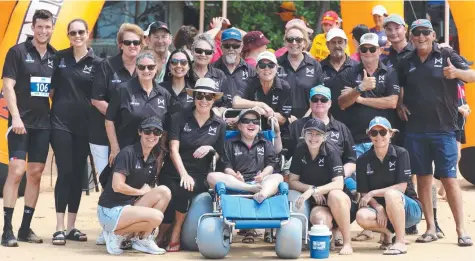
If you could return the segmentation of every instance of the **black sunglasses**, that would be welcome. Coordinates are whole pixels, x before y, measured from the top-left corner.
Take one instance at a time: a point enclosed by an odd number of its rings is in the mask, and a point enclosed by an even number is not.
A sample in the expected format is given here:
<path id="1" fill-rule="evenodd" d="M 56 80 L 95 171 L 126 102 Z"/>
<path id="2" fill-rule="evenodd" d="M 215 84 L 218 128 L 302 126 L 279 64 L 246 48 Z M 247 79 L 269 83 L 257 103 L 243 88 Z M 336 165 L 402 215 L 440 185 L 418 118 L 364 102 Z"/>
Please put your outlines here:
<path id="1" fill-rule="evenodd" d="M 289 43 L 293 43 L 295 40 L 298 44 L 302 43 L 303 39 L 302 37 L 286 37 L 285 41 L 286 40 Z"/>
<path id="2" fill-rule="evenodd" d="M 72 37 L 75 37 L 77 35 L 81 36 L 85 35 L 86 31 L 84 30 L 79 30 L 77 31 L 72 31 L 68 32 L 68 35 Z"/>
<path id="3" fill-rule="evenodd" d="M 195 48 L 194 51 L 195 53 L 200 55 L 204 53 L 206 55 L 211 55 L 213 54 L 213 50 L 199 48 Z"/>
<path id="4" fill-rule="evenodd" d="M 144 65 L 138 64 L 137 66 L 138 70 L 143 71 L 147 68 L 150 71 L 154 70 L 156 67 L 156 65 Z"/>
<path id="5" fill-rule="evenodd" d="M 188 65 L 188 60 L 186 59 L 180 59 L 172 58 L 170 61 L 171 65 L 176 66 L 179 64 L 182 66 L 184 66 Z"/>
<path id="6" fill-rule="evenodd" d="M 123 40 L 122 43 L 127 46 L 129 46 L 133 44 L 134 46 L 138 46 L 142 43 L 141 42 L 140 40 Z"/>
<path id="7" fill-rule="evenodd" d="M 329 102 L 329 99 L 325 97 L 323 97 L 319 98 L 315 96 L 311 98 L 311 102 L 314 103 L 316 103 L 320 101 L 321 103 L 325 103 Z"/>
<path id="8" fill-rule="evenodd" d="M 153 133 L 154 136 L 160 136 L 162 135 L 162 131 L 158 130 L 160 129 L 152 128 L 154 129 L 146 128 L 148 129 L 143 129 L 142 131 L 145 135 L 149 135 Z"/>
<path id="9" fill-rule="evenodd" d="M 359 48 L 362 53 L 366 53 L 368 50 L 372 53 L 375 53 L 377 49 L 377 47 L 373 46 L 371 47 L 361 47 Z"/>
<path id="10" fill-rule="evenodd" d="M 241 44 L 222 44 L 222 47 L 226 49 L 231 49 L 229 48 L 238 49 L 241 47 Z"/>
<path id="11" fill-rule="evenodd" d="M 259 119 L 252 119 L 246 118 L 242 118 L 240 121 L 240 123 L 245 124 L 249 124 L 251 123 L 255 125 L 259 125 L 260 123 Z"/>
<path id="12" fill-rule="evenodd" d="M 206 93 L 196 93 L 195 95 L 195 99 L 200 100 L 206 99 L 207 101 L 211 101 L 215 98 L 215 94 L 208 93 L 204 94 Z"/>
<path id="13" fill-rule="evenodd" d="M 274 69 L 276 66 L 276 64 L 274 63 L 268 63 L 260 62 L 259 61 L 258 66 L 261 69 L 265 69 L 266 67 L 270 69 Z"/>
<path id="14" fill-rule="evenodd" d="M 383 137 L 387 135 L 388 131 L 389 130 L 383 129 L 379 130 L 380 131 L 376 130 L 372 130 L 369 132 L 372 137 L 376 137 L 378 134 L 378 133 Z"/>
<path id="15" fill-rule="evenodd" d="M 429 30 L 416 30 L 412 31 L 412 34 L 417 37 L 419 37 L 421 34 L 425 36 L 431 35 L 429 34 L 433 31 Z"/>

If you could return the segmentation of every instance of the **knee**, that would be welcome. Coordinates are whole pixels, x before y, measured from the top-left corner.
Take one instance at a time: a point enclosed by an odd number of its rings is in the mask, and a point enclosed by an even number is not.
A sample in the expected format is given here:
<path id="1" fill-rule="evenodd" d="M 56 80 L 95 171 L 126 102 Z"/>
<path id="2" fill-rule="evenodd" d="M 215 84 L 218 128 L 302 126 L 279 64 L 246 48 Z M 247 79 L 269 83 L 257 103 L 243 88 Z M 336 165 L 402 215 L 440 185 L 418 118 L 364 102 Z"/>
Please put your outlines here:
<path id="1" fill-rule="evenodd" d="M 44 165 L 40 166 L 28 166 L 27 173 L 27 177 L 29 180 L 30 181 L 38 181 L 38 183 L 41 179 L 42 173 L 44 169 Z"/>
<path id="2" fill-rule="evenodd" d="M 391 203 L 391 204 L 395 204 L 399 203 L 402 204 L 403 202 L 403 194 L 399 191 L 392 189 L 390 190 L 389 190 L 384 193 L 384 197 L 386 204 Z"/>
<path id="3" fill-rule="evenodd" d="M 348 197 L 343 191 L 339 190 L 332 190 L 328 195 L 328 205 L 330 208 L 337 207 L 341 207 L 348 203 L 346 199 L 350 200 L 349 199 Z"/>
<path id="4" fill-rule="evenodd" d="M 155 187 L 153 190 L 156 194 L 160 200 L 164 200 L 169 201 L 171 200 L 172 196 L 171 190 L 166 186 L 165 185 L 162 185 Z"/>
<path id="5" fill-rule="evenodd" d="M 284 178 L 283 175 L 279 174 L 272 174 L 273 178 L 280 184 L 280 183 L 284 182 Z"/>
<path id="6" fill-rule="evenodd" d="M 162 222 L 164 218 L 164 216 L 162 212 L 156 209 L 153 209 L 153 215 L 151 216 L 150 223 L 152 223 L 154 227 L 155 227 L 159 226 Z"/>
<path id="7" fill-rule="evenodd" d="M 212 187 L 218 182 L 218 178 L 219 174 L 220 173 L 214 172 L 207 174 L 207 181 L 211 188 Z"/>
<path id="8" fill-rule="evenodd" d="M 21 164 L 17 164 L 13 165 L 13 164 L 9 166 L 8 177 L 11 180 L 15 183 L 20 183 L 25 173 L 25 167 L 20 165 Z"/>
<path id="9" fill-rule="evenodd" d="M 367 210 L 365 209 L 360 209 L 356 214 L 356 220 L 359 225 L 364 228 L 370 227 L 366 224 L 370 221 L 371 218 Z"/>
<path id="10" fill-rule="evenodd" d="M 310 217 L 310 221 L 312 225 L 322 224 L 320 223 L 322 223 L 326 225 L 331 229 L 332 227 L 332 218 L 331 216 L 324 213 L 318 212 L 317 212 Z"/>

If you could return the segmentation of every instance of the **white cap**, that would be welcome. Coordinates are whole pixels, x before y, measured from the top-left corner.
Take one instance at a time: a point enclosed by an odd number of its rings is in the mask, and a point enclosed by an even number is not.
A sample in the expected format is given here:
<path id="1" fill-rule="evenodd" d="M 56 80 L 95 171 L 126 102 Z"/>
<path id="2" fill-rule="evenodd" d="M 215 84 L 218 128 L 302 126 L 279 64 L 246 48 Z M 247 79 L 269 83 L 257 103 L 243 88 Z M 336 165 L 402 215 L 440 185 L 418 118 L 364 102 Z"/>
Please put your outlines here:
<path id="1" fill-rule="evenodd" d="M 373 7 L 372 11 L 372 15 L 378 15 L 382 16 L 387 15 L 387 11 L 385 7 L 381 5 L 377 5 Z"/>
<path id="2" fill-rule="evenodd" d="M 338 37 L 342 38 L 346 40 L 348 40 L 348 39 L 345 33 L 342 29 L 338 28 L 333 28 L 329 30 L 326 35 L 326 40 L 327 42 L 331 40 L 336 37 Z"/>
<path id="3" fill-rule="evenodd" d="M 265 52 L 260 53 L 257 58 L 256 60 L 257 64 L 260 60 L 266 59 L 278 65 L 276 57 L 274 53 L 267 51 L 263 51 Z"/>
<path id="4" fill-rule="evenodd" d="M 374 33 L 367 33 L 363 35 L 362 34 L 360 41 L 360 46 L 367 44 L 372 45 L 378 47 L 379 47 L 378 40 L 378 35 Z"/>

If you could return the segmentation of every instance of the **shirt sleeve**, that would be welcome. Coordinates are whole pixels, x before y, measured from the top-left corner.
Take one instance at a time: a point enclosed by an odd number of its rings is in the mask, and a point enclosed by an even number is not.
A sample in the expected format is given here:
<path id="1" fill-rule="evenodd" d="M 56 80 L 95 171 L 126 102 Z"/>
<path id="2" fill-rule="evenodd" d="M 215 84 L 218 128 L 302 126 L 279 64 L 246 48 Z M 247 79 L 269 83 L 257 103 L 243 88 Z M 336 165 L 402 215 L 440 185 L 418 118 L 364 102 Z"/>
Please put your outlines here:
<path id="1" fill-rule="evenodd" d="M 226 130 L 226 123 L 222 122 L 220 122 L 219 131 L 219 135 L 218 139 L 216 143 L 213 147 L 218 154 L 219 155 L 223 155 L 224 153 L 225 134 Z"/>
<path id="2" fill-rule="evenodd" d="M 289 171 L 291 173 L 297 175 L 301 175 L 303 166 L 303 162 L 302 162 L 304 154 L 303 153 L 302 147 L 300 146 L 301 147 L 297 147 L 292 159 L 291 164 Z"/>
<path id="3" fill-rule="evenodd" d="M 273 145 L 270 141 L 266 141 L 265 154 L 265 167 L 270 166 L 272 166 L 275 171 L 277 167 L 279 162 L 278 157 L 275 151 L 275 149 Z"/>
<path id="4" fill-rule="evenodd" d="M 345 125 L 342 129 L 342 133 L 344 138 L 342 161 L 343 164 L 350 163 L 356 163 L 356 156 L 355 145 L 354 140 L 350 131 Z"/>
<path id="5" fill-rule="evenodd" d="M 357 159 L 356 164 L 356 176 L 357 182 L 356 180 L 357 186 L 357 191 L 361 193 L 368 193 L 369 191 L 367 180 L 367 165 L 370 164 L 366 161 L 364 156 L 361 156 Z"/>
<path id="6" fill-rule="evenodd" d="M 2 79 L 5 78 L 9 78 L 15 80 L 17 79 L 19 72 L 19 65 L 17 62 L 18 59 L 19 61 L 19 57 L 17 57 L 16 52 L 13 48 L 10 48 L 6 56 L 3 68 Z"/>
<path id="7" fill-rule="evenodd" d="M 170 124 L 168 136 L 169 140 L 180 140 L 180 135 L 182 130 L 181 125 L 184 117 L 182 113 L 176 113 L 171 116 L 171 124 Z"/>
<path id="8" fill-rule="evenodd" d="M 450 52 L 450 60 L 453 66 L 454 66 L 459 69 L 463 70 L 467 70 L 470 69 L 468 65 L 464 59 L 454 51 Z M 442 62 L 446 63 L 448 62 L 444 61 Z"/>
<path id="9" fill-rule="evenodd" d="M 113 169 L 113 173 L 117 172 L 126 175 L 124 176 L 129 176 L 131 173 L 132 168 L 131 164 L 132 156 L 128 149 L 122 149 L 118 154 L 115 160 L 115 161 Z"/>
<path id="10" fill-rule="evenodd" d="M 343 166 L 340 155 L 337 149 L 328 149 L 328 147 L 327 146 L 327 151 L 328 155 L 326 160 L 328 160 L 328 164 L 327 166 L 333 178 L 340 176 L 344 176 Z"/>
<path id="11" fill-rule="evenodd" d="M 407 150 L 403 150 L 398 157 L 396 164 L 397 178 L 397 184 L 407 182 L 409 182 L 412 174 L 410 164 L 410 159 L 409 154 Z"/>
<path id="12" fill-rule="evenodd" d="M 117 121 L 117 118 L 119 115 L 121 104 L 121 98 L 122 94 L 121 87 L 118 87 L 113 93 L 112 97 L 107 108 L 105 118 L 106 119 L 113 122 Z"/>
<path id="13" fill-rule="evenodd" d="M 233 148 L 232 144 L 233 144 L 231 141 L 227 141 L 225 144 L 224 148 L 224 152 L 221 156 L 220 154 L 220 159 L 222 163 L 224 169 L 228 168 L 233 169 L 232 161 L 233 159 Z"/>
<path id="14" fill-rule="evenodd" d="M 400 91 L 399 80 L 397 75 L 397 71 L 393 70 L 394 69 L 389 69 L 390 71 L 387 77 L 386 84 L 386 90 L 385 92 L 386 96 L 397 95 L 401 94 L 400 93 Z"/>
<path id="15" fill-rule="evenodd" d="M 107 95 L 107 90 L 109 82 L 108 79 L 108 60 L 104 59 L 101 63 L 99 67 L 99 68 L 94 75 L 91 98 L 96 100 L 100 100 L 100 101 L 104 100 Z"/>

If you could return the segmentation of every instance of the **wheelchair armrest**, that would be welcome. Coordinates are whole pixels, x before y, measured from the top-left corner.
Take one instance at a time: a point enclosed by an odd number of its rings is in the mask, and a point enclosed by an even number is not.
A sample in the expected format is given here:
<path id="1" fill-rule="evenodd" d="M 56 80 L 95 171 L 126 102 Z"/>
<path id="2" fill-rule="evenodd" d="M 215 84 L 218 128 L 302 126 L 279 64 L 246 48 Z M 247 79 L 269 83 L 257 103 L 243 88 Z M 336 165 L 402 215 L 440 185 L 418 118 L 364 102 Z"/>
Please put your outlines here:
<path id="1" fill-rule="evenodd" d="M 217 182 L 219 183 L 216 183 L 215 188 L 215 193 L 219 196 L 224 195 L 222 194 L 226 194 L 226 188 L 225 183 L 221 182 Z"/>
<path id="2" fill-rule="evenodd" d="M 278 187 L 278 190 L 281 195 L 288 195 L 289 187 L 289 185 L 285 182 L 281 182 Z"/>

